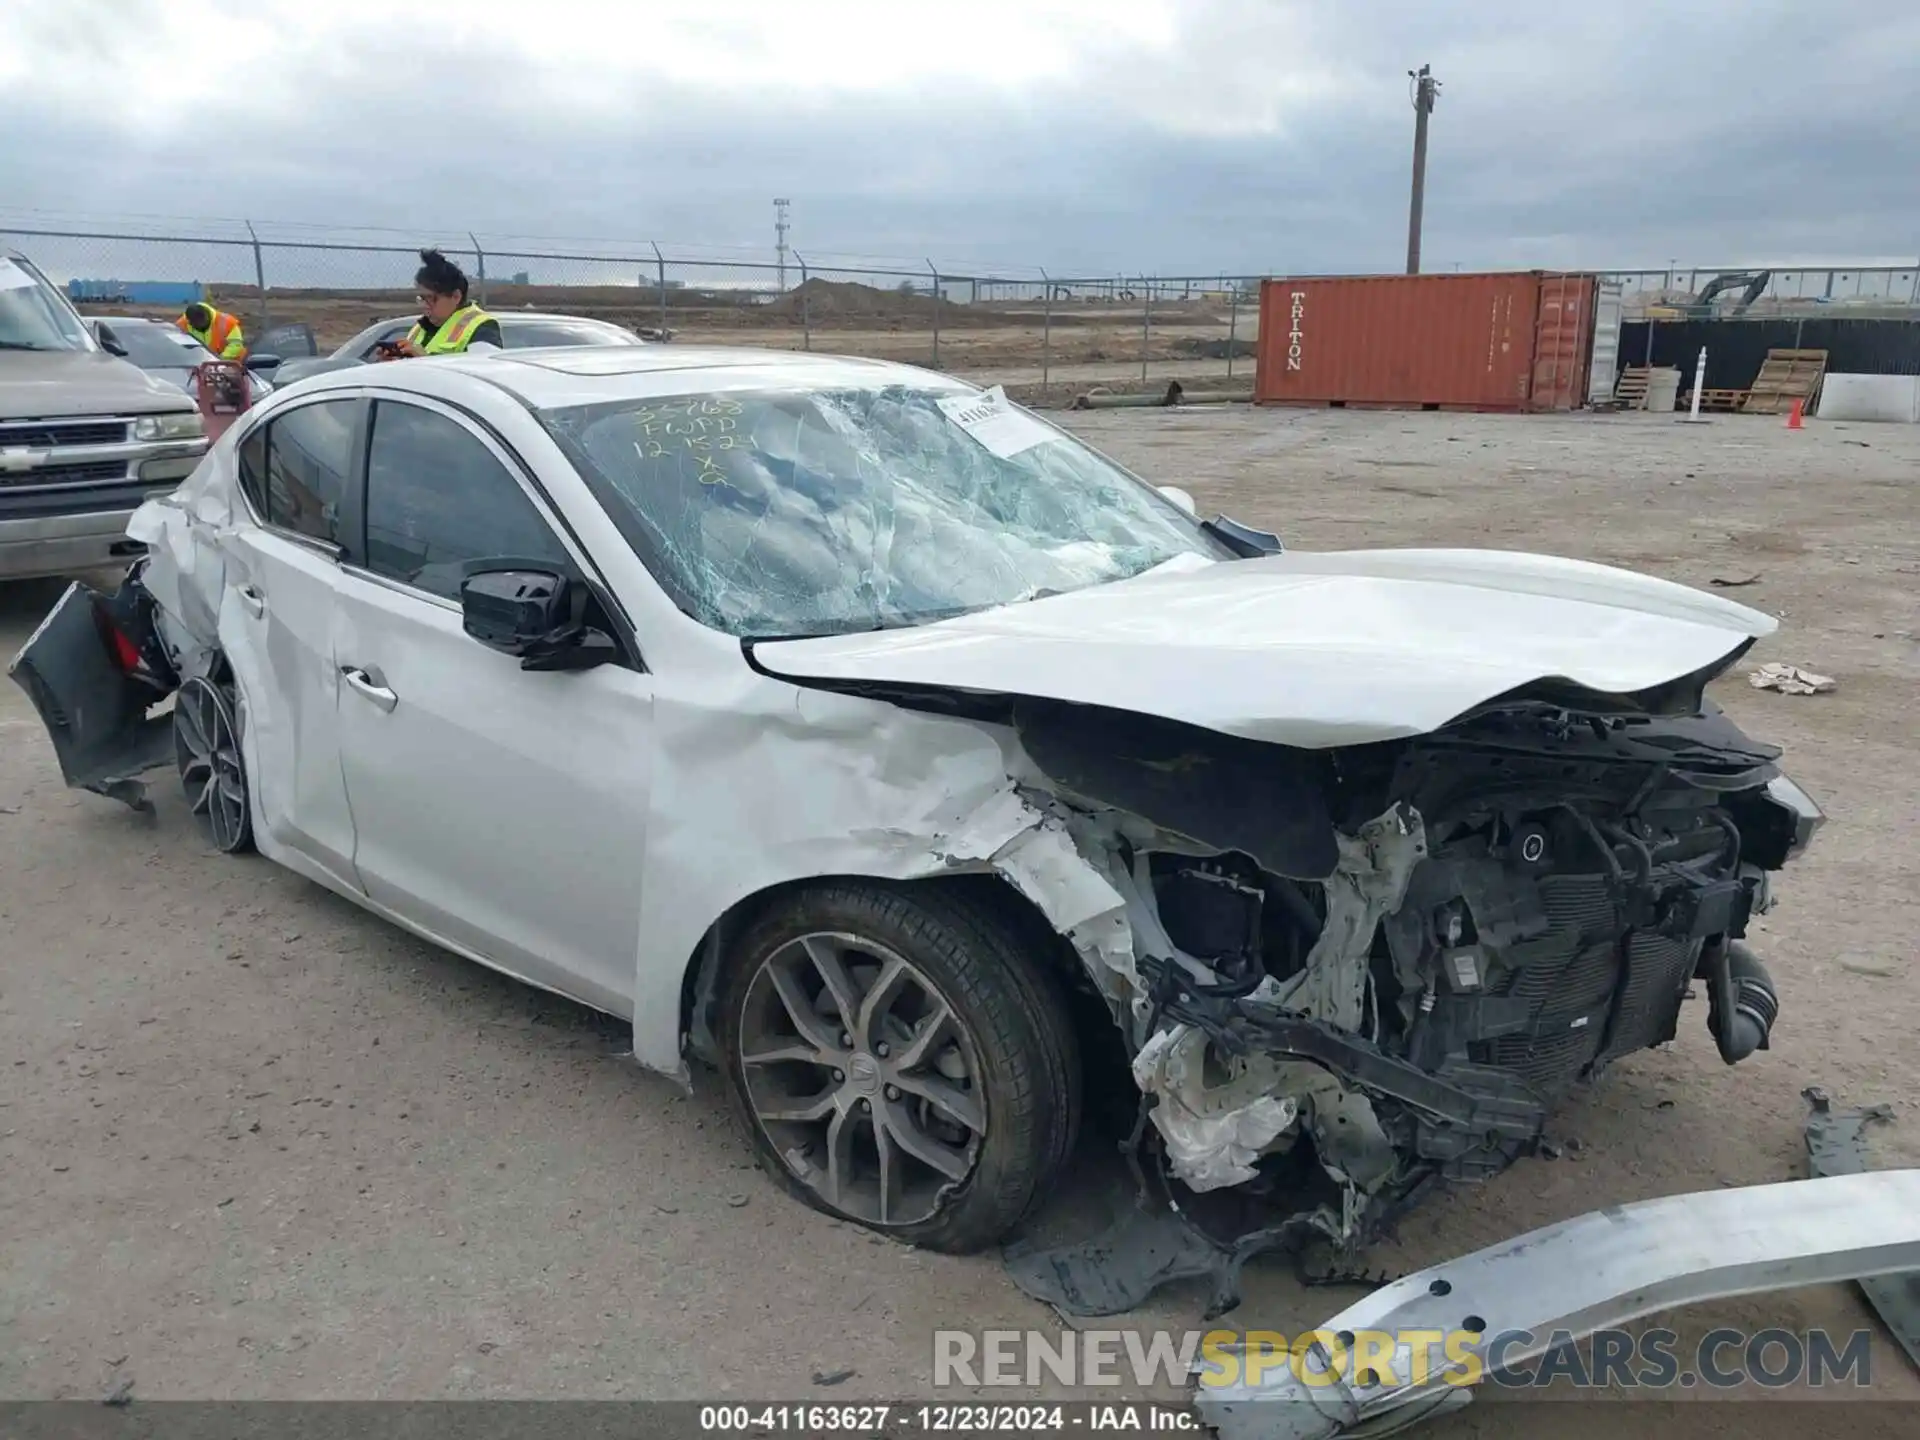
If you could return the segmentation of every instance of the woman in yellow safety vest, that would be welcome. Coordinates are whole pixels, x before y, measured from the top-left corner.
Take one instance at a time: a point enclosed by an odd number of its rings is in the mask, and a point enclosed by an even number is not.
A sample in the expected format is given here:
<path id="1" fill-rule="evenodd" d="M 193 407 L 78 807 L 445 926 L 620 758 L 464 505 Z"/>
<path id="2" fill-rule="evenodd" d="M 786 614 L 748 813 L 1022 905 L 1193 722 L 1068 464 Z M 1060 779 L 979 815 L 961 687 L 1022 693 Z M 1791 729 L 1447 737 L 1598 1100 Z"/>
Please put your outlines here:
<path id="1" fill-rule="evenodd" d="M 502 347 L 499 323 L 468 300 L 469 284 L 463 271 L 436 249 L 421 250 L 422 264 L 415 277 L 417 301 L 421 308 L 421 317 L 405 338 L 386 348 L 382 358 L 460 353 L 475 345 Z"/>

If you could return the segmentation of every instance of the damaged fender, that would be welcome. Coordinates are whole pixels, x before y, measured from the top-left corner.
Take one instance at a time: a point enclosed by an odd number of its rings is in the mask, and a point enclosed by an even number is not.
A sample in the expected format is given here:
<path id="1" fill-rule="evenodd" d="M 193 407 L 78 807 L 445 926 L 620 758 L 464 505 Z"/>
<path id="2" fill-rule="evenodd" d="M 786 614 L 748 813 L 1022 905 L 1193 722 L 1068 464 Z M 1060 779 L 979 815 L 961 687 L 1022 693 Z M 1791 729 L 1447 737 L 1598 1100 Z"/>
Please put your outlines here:
<path id="1" fill-rule="evenodd" d="M 663 678 L 655 695 L 654 722 L 663 763 L 657 768 L 639 926 L 655 948 L 638 966 L 634 1012 L 635 1055 L 652 1068 L 685 1077 L 680 1032 L 683 966 L 659 960 L 695 955 L 717 920 L 742 902 L 784 884 L 840 876 L 904 881 L 957 873 L 998 873 L 1023 894 L 1076 949 L 1096 976 L 1132 971 L 1132 939 L 1121 896 L 1079 852 L 1060 819 L 1038 807 L 1014 782 L 1024 763 L 1012 732 L 903 710 L 883 702 L 805 690 L 749 674 L 728 691 L 680 692 Z M 768 808 L 764 797 L 783 793 L 805 802 Z"/>

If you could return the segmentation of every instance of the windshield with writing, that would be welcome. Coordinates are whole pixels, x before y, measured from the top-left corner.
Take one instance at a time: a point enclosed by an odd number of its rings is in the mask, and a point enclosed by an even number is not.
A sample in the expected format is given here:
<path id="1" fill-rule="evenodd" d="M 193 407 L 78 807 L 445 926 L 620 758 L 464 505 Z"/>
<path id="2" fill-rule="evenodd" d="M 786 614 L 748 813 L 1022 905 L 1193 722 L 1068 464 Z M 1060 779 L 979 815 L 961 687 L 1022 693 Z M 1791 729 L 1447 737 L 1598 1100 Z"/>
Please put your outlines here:
<path id="1" fill-rule="evenodd" d="M 549 411 L 543 417 L 637 552 L 684 611 L 713 628 L 745 637 L 790 637 L 904 626 L 1130 577 L 1181 556 L 1225 557 L 1198 526 L 1156 492 L 1073 439 L 997 395 L 953 387 L 687 395 Z"/>

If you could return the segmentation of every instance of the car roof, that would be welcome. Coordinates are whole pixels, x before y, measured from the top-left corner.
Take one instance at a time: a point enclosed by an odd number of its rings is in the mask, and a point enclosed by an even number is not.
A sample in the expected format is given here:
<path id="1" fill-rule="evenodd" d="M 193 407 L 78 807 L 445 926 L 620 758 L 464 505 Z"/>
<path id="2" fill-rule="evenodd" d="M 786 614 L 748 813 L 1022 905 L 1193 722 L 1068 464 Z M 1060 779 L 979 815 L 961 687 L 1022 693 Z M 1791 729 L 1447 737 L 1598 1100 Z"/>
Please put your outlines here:
<path id="1" fill-rule="evenodd" d="M 548 322 L 557 321 L 584 323 L 619 330 L 625 329 L 614 322 L 593 317 L 561 312 L 550 312 L 513 309 L 509 310 L 487 310 L 487 316 L 503 323 L 523 320 Z M 394 324 L 416 322 L 420 317 L 416 314 L 408 314 L 377 321 L 364 328 L 374 328 Z"/>
<path id="2" fill-rule="evenodd" d="M 506 351 L 468 352 L 380 368 L 379 382 L 414 389 L 409 377 L 424 378 L 434 371 L 452 372 L 490 384 L 541 410 L 632 399 L 725 390 L 804 388 L 875 388 L 887 385 L 962 389 L 965 383 L 937 373 L 894 362 L 813 353 L 731 347 L 652 345 L 628 347 L 545 347 Z M 364 371 L 357 368 L 312 378 L 304 386 L 348 387 L 368 382 Z"/>

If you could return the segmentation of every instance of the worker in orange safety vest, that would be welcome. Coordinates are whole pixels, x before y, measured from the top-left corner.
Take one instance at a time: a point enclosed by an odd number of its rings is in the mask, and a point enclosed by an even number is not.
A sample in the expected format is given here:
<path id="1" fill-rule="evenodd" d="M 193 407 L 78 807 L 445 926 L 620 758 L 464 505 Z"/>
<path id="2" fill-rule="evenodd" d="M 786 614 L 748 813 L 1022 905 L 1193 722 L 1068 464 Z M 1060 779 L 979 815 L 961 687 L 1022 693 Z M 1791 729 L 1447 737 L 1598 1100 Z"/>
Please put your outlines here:
<path id="1" fill-rule="evenodd" d="M 178 328 L 190 335 L 218 358 L 226 361 L 243 362 L 247 353 L 240 323 L 237 318 L 201 301 L 187 306 L 176 322 Z"/>

